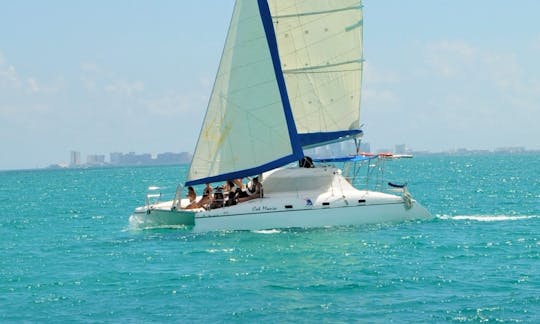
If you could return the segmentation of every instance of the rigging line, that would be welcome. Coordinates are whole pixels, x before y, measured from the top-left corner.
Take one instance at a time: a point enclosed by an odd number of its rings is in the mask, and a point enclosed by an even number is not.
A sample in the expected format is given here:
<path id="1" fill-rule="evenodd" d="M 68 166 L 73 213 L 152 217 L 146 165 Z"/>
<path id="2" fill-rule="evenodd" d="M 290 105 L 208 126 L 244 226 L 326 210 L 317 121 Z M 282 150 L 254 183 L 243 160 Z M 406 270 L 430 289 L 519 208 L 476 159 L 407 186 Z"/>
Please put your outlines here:
<path id="1" fill-rule="evenodd" d="M 330 64 L 325 65 L 313 66 L 295 69 L 281 70 L 285 73 L 308 72 L 307 71 L 326 69 L 325 68 L 340 66 L 355 63 L 361 63 L 363 62 L 362 58 L 357 60 L 353 60 L 349 61 Z M 353 71 L 355 70 L 359 70 L 357 69 L 353 69 Z M 325 72 L 327 71 L 323 71 L 321 72 Z"/>
<path id="2" fill-rule="evenodd" d="M 363 69 L 359 68 L 355 68 L 357 69 L 347 69 L 337 70 L 317 71 L 308 71 L 310 70 L 304 71 L 300 69 L 287 71 L 284 71 L 284 74 L 294 74 L 321 73 L 329 73 L 348 72 L 353 72 L 360 71 Z"/>
<path id="3" fill-rule="evenodd" d="M 277 19 L 284 18 L 291 18 L 305 16 L 317 15 L 324 14 L 333 13 L 352 10 L 358 10 L 362 8 L 362 4 L 357 6 L 347 7 L 330 10 L 320 11 L 308 12 L 293 14 L 272 16 L 272 18 L 279 18 Z"/>

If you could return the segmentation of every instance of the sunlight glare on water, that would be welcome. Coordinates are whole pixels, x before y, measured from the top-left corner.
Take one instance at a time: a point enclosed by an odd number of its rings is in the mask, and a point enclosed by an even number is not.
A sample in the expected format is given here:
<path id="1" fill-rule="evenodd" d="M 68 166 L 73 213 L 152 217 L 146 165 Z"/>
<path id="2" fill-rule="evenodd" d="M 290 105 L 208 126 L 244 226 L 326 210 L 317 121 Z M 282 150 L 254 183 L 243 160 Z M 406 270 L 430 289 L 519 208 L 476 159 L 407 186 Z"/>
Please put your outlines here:
<path id="1" fill-rule="evenodd" d="M 348 227 L 196 233 L 185 228 L 133 229 L 128 220 L 135 207 L 143 205 L 148 186 L 159 186 L 171 200 L 178 181 L 183 180 L 187 167 L 144 167 L 76 170 L 45 170 L 0 172 L 0 253 L 0 321 L 7 322 L 107 321 L 160 322 L 286 321 L 315 322 L 475 322 L 479 321 L 536 322 L 540 321 L 540 266 L 540 203 L 539 156 L 423 156 L 388 164 L 386 174 L 388 181 L 407 182 L 411 193 L 436 217 L 432 220 Z"/>

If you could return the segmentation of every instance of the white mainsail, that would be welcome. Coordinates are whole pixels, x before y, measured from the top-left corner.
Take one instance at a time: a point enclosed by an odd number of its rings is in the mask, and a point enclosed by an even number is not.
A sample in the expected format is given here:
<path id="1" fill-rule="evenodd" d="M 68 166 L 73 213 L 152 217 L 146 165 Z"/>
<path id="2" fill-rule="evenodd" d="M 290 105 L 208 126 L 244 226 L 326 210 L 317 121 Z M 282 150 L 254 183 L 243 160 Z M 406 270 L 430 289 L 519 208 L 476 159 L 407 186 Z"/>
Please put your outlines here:
<path id="1" fill-rule="evenodd" d="M 188 175 L 186 184 L 190 185 L 248 176 L 269 170 L 297 160 L 303 156 L 296 134 L 296 130 L 287 96 L 279 59 L 270 13 L 266 1 L 241 0 L 236 2 L 225 46 L 205 117 Z"/>
<path id="2" fill-rule="evenodd" d="M 304 147 L 314 146 L 336 140 L 341 137 L 360 133 L 359 128 L 361 84 L 362 78 L 362 47 L 363 25 L 362 4 L 360 0 L 327 0 L 323 1 L 303 0 L 269 0 L 283 72 L 298 133 Z"/>

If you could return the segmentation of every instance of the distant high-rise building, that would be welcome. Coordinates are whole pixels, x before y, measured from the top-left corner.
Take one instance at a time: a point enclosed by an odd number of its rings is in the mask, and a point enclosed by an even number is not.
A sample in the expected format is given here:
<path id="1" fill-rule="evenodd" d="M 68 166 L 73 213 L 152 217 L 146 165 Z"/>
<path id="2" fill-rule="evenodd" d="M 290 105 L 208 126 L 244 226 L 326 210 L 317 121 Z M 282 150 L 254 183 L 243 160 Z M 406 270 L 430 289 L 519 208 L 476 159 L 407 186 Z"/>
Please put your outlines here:
<path id="1" fill-rule="evenodd" d="M 357 153 L 356 152 L 356 148 L 354 142 L 349 140 L 350 141 L 344 141 L 340 143 L 340 154 L 338 155 L 345 156 Z"/>
<path id="2" fill-rule="evenodd" d="M 113 165 L 120 165 L 122 162 L 123 153 L 115 152 L 111 153 L 110 154 L 110 163 Z"/>
<path id="3" fill-rule="evenodd" d="M 406 154 L 408 153 L 408 149 L 406 145 L 407 144 L 402 144 L 398 145 L 395 145 L 395 148 L 394 153 L 397 154 Z"/>
<path id="4" fill-rule="evenodd" d="M 360 151 L 363 152 L 371 152 L 370 144 L 366 142 L 362 142 L 360 146 Z"/>
<path id="5" fill-rule="evenodd" d="M 81 165 L 81 153 L 77 151 L 71 151 L 70 156 L 70 166 L 77 166 Z"/>
<path id="6" fill-rule="evenodd" d="M 104 165 L 105 163 L 105 156 L 103 155 L 88 155 L 87 158 L 87 164 L 90 165 Z"/>
<path id="7" fill-rule="evenodd" d="M 526 152 L 525 147 L 501 147 L 495 149 L 495 152 L 500 153 L 522 153 Z"/>
<path id="8" fill-rule="evenodd" d="M 172 164 L 183 164 L 190 163 L 191 159 L 191 154 L 187 153 L 188 152 L 177 153 L 165 152 L 167 153 L 162 153 L 157 155 L 153 162 L 155 164 L 165 164 L 163 165 Z"/>

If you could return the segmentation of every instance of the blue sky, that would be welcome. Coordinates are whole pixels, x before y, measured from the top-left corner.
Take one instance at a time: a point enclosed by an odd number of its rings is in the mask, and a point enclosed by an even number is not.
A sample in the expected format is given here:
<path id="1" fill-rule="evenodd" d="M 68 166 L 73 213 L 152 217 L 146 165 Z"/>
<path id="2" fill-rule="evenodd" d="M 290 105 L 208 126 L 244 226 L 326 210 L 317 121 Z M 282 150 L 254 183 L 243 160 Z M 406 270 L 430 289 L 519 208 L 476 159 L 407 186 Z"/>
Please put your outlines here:
<path id="1" fill-rule="evenodd" d="M 133 151 L 150 153 L 192 151 L 196 142 L 222 49 L 233 5 L 233 0 L 163 1 L 14 1 L 0 0 L 0 170 L 39 167 L 68 160 L 71 149 L 81 151 L 83 155 Z M 465 147 L 473 149 L 492 149 L 504 146 L 524 146 L 530 149 L 540 149 L 540 66 L 540 23 L 538 19 L 540 1 L 464 0 L 444 1 L 422 0 L 364 0 L 365 68 L 362 105 L 362 121 L 365 125 L 366 139 L 375 150 L 405 143 L 412 149 L 437 151 Z"/>

